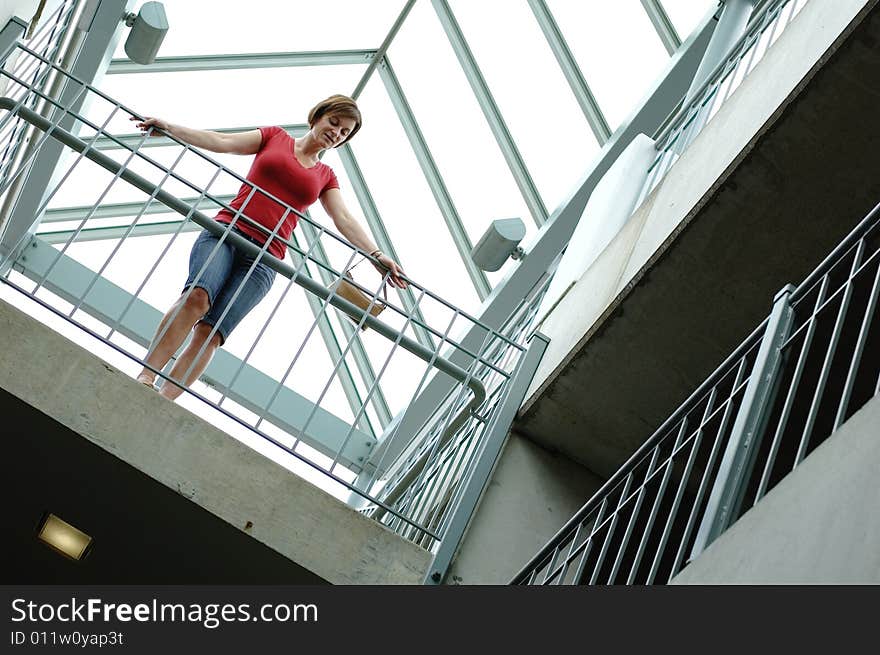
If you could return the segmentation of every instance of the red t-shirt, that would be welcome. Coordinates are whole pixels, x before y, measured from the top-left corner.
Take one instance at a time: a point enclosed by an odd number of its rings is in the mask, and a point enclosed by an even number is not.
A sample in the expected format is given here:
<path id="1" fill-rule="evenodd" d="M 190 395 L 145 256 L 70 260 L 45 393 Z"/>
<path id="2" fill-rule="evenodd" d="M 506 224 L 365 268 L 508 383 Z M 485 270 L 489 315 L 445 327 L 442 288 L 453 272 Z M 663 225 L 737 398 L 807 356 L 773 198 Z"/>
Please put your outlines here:
<path id="1" fill-rule="evenodd" d="M 310 168 L 304 167 L 294 155 L 294 139 L 281 128 L 275 126 L 260 128 L 263 140 L 245 179 L 303 213 L 325 190 L 339 187 L 338 180 L 330 167 L 320 162 Z M 243 215 L 272 231 L 284 215 L 285 207 L 259 191 L 254 192 L 235 224 L 239 230 L 263 244 L 268 236 L 243 220 Z M 276 234 L 287 241 L 298 221 L 298 216 L 290 211 Z M 253 188 L 250 184 L 244 183 L 230 205 L 235 211 L 240 209 Z M 285 243 L 274 238 L 267 251 L 282 260 L 286 251 Z M 234 213 L 223 207 L 215 219 L 227 224 L 232 221 Z"/>

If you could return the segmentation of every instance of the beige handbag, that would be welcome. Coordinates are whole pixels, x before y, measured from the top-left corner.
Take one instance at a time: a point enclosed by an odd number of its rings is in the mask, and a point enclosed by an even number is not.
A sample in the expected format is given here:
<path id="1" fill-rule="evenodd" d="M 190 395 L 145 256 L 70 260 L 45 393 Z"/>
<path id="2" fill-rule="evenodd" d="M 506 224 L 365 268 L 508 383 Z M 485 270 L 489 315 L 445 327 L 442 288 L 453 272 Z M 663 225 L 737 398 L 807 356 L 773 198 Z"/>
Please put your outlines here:
<path id="1" fill-rule="evenodd" d="M 328 288 L 339 296 L 350 302 L 365 311 L 369 311 L 372 316 L 376 317 L 386 308 L 386 304 L 377 299 L 374 301 L 372 297 L 364 292 L 352 283 L 354 280 L 351 271 L 361 262 L 359 262 L 347 270 Z M 382 290 L 383 300 L 387 302 L 387 294 L 386 285 L 383 283 Z M 357 325 L 361 321 L 343 312 L 346 317 Z M 367 329 L 366 323 L 360 325 L 362 331 Z"/>

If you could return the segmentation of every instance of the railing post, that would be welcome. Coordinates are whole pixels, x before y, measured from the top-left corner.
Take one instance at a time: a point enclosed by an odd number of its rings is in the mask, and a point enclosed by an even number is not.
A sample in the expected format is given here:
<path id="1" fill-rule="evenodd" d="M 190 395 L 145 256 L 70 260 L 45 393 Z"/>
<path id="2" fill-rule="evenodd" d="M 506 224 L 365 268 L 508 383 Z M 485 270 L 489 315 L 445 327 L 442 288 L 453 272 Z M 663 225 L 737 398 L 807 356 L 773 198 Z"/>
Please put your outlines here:
<path id="1" fill-rule="evenodd" d="M 537 331 L 529 338 L 529 345 L 501 398 L 486 429 L 483 449 L 460 494 L 458 503 L 452 513 L 446 530 L 436 552 L 423 584 L 432 585 L 442 583 L 463 538 L 507 438 L 513 420 L 524 399 L 525 395 L 549 342 L 549 338 Z"/>
<path id="2" fill-rule="evenodd" d="M 690 556 L 691 561 L 700 555 L 732 522 L 740 506 L 762 437 L 767 418 L 778 383 L 778 377 L 781 361 L 781 346 L 789 334 L 792 325 L 793 311 L 789 301 L 794 285 L 788 285 L 775 295 L 773 308 L 736 418 Z"/>

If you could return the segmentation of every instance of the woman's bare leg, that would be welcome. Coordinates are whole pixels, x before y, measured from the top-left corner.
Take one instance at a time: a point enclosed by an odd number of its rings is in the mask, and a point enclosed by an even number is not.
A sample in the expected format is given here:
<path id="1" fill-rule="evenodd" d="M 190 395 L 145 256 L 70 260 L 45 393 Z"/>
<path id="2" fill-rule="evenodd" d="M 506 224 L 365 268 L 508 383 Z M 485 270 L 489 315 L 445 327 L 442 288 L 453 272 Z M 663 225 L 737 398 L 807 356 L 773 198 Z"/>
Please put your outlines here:
<path id="1" fill-rule="evenodd" d="M 196 323 L 206 314 L 210 307 L 208 295 L 203 289 L 196 287 L 188 296 L 185 292 L 174 304 L 162 318 L 152 342 L 145 362 L 157 370 L 161 370 L 179 348 Z M 151 385 L 155 380 L 156 374 L 148 368 L 144 367 L 137 377 L 138 382 Z M 157 342 L 156 338 L 164 331 L 164 335 Z"/>
<path id="2" fill-rule="evenodd" d="M 183 375 L 190 369 L 184 386 L 190 386 L 204 372 L 222 341 L 221 335 L 217 332 L 212 335 L 209 343 L 204 345 L 214 326 L 199 322 L 194 328 L 192 338 L 186 348 L 176 361 L 169 375 L 174 381 L 181 382 Z M 160 394 L 169 400 L 173 400 L 180 396 L 184 389 L 166 381 L 160 389 Z M 201 355 L 194 366 L 193 362 L 201 349 Z"/>

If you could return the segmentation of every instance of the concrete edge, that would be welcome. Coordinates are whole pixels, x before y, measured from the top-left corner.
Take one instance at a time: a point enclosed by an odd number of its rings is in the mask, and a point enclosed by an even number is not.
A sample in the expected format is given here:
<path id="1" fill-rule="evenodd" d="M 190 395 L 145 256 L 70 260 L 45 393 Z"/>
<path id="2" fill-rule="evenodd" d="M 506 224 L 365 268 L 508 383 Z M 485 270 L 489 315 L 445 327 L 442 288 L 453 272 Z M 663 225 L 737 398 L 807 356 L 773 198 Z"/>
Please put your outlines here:
<path id="1" fill-rule="evenodd" d="M 239 529 L 249 524 L 248 534 L 333 584 L 420 584 L 430 563 L 430 554 L 300 477 L 182 407 L 168 401 L 14 306 L 0 299 L 0 334 L 4 335 L 0 358 L 0 387 L 124 461 Z"/>

